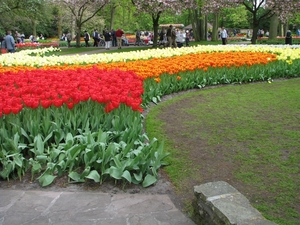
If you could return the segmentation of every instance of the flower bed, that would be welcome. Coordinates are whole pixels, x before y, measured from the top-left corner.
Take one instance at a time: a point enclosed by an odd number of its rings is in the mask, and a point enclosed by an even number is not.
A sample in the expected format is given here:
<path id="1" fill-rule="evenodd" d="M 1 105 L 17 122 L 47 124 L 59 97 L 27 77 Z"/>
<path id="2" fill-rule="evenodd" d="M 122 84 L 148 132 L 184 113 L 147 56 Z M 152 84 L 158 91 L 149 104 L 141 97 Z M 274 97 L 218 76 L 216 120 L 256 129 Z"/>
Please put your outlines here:
<path id="1" fill-rule="evenodd" d="M 44 41 L 42 42 L 30 42 L 20 43 L 16 44 L 16 48 L 19 49 L 34 49 L 38 48 L 53 47 L 59 47 L 59 42 L 57 41 L 49 41 L 49 42 Z"/>
<path id="2" fill-rule="evenodd" d="M 168 155 L 163 149 L 163 143 L 156 139 L 150 141 L 143 131 L 141 111 L 151 102 L 157 103 L 163 95 L 194 88 L 201 88 L 208 85 L 227 84 L 236 84 L 259 81 L 271 81 L 275 78 L 300 76 L 300 49 L 283 46 L 198 46 L 194 47 L 173 49 L 156 49 L 124 53 L 86 55 L 76 56 L 49 56 L 49 53 L 60 50 L 52 47 L 43 49 L 26 50 L 13 54 L 0 55 L 0 114 L 1 118 L 0 129 L 1 150 L 0 157 L 0 176 L 5 179 L 21 176 L 30 169 L 33 179 L 38 179 L 42 186 L 50 185 L 56 177 L 68 172 L 69 182 L 83 182 L 90 179 L 100 183 L 107 179 L 114 179 L 136 184 L 141 183 L 146 187 L 156 182 L 158 169 L 165 164 L 164 158 Z"/>

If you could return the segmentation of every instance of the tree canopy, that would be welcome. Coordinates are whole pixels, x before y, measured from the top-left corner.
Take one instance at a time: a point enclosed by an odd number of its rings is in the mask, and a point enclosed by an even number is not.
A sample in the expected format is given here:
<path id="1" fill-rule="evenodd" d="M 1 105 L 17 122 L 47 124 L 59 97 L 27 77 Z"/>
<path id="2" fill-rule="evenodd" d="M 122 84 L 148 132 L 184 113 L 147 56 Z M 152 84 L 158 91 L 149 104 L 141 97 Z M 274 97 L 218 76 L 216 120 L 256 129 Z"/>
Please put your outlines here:
<path id="1" fill-rule="evenodd" d="M 42 34 L 46 37 L 59 37 L 68 30 L 74 34 L 78 33 L 77 46 L 84 29 L 90 32 L 96 27 L 100 32 L 104 26 L 115 29 L 119 27 L 125 30 L 125 32 L 133 33 L 137 29 L 154 32 L 154 44 L 157 43 L 159 25 L 162 23 L 192 24 L 196 24 L 194 31 L 195 36 L 199 32 L 199 40 L 206 40 L 205 34 L 207 30 L 206 26 L 207 22 L 211 23 L 217 18 L 217 24 L 213 23 L 214 29 L 223 26 L 233 28 L 253 28 L 253 41 L 256 41 L 257 28 L 267 27 L 271 29 L 270 34 L 279 30 L 277 25 L 273 22 L 276 18 L 280 23 L 290 24 L 290 29 L 295 30 L 300 27 L 299 17 L 300 1 L 298 0 L 193 0 L 152 0 L 148 1 L 142 0 L 2 0 L 0 3 L 0 34 L 3 34 L 7 30 L 24 32 L 27 38 L 31 34 Z M 214 15 L 219 15 L 215 19 Z M 272 36 L 276 38 L 277 34 Z"/>
<path id="2" fill-rule="evenodd" d="M 162 14 L 168 12 L 172 12 L 176 14 L 177 13 L 178 14 L 184 10 L 194 7 L 196 4 L 194 0 L 177 0 L 179 1 L 171 0 L 164 0 L 166 1 L 158 0 L 145 1 L 143 0 L 132 0 L 132 3 L 136 6 L 138 14 L 139 13 L 145 13 L 151 15 L 153 27 L 154 37 L 154 47 L 158 46 L 157 45 L 158 35 L 159 20 Z"/>
<path id="3" fill-rule="evenodd" d="M 259 27 L 260 23 L 264 20 L 269 19 L 274 15 L 278 15 L 282 22 L 286 22 L 295 12 L 299 11 L 300 7 L 300 0 L 288 0 L 284 1 L 280 0 L 205 0 L 203 7 L 204 13 L 219 13 L 221 9 L 226 8 L 233 8 L 242 5 L 252 14 L 252 29 L 253 27 L 252 43 L 255 43 L 257 38 L 257 34 Z"/>

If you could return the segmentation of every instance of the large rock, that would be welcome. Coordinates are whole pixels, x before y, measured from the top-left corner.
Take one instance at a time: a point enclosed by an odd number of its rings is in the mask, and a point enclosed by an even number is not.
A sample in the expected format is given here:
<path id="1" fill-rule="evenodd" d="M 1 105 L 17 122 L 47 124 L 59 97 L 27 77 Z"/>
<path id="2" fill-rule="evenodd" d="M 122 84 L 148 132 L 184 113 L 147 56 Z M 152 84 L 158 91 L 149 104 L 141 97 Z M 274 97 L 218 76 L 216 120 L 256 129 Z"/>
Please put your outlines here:
<path id="1" fill-rule="evenodd" d="M 244 196 L 233 187 L 227 183 L 223 181 L 216 182 L 212 182 L 200 185 L 194 187 L 194 193 L 196 197 L 197 205 L 196 214 L 197 220 L 200 225 L 277 225 L 272 222 L 267 220 L 262 216 L 260 212 L 251 206 L 247 198 Z"/>

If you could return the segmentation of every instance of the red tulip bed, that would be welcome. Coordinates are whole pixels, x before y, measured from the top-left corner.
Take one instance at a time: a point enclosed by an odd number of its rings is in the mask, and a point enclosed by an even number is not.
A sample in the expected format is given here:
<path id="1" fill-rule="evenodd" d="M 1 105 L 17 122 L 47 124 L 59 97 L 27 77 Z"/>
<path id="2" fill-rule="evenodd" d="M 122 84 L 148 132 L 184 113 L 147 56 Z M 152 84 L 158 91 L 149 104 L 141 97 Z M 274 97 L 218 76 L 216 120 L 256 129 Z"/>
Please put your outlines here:
<path id="1" fill-rule="evenodd" d="M 19 49 L 32 49 L 46 47 L 59 47 L 59 42 L 57 41 L 44 41 L 42 42 L 30 42 L 20 43 L 16 44 L 16 48 Z"/>

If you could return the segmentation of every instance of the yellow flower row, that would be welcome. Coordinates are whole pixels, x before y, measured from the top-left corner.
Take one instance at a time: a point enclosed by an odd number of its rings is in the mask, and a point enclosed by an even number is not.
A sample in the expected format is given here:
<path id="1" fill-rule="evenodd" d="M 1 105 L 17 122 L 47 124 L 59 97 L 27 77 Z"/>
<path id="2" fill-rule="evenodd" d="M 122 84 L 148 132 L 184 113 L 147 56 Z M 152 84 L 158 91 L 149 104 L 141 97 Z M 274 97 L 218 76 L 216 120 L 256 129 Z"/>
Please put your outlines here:
<path id="1" fill-rule="evenodd" d="M 293 48 L 289 46 L 273 46 L 251 45 L 229 45 L 223 46 L 219 45 L 211 46 L 207 46 L 197 45 L 199 46 L 176 48 L 152 49 L 142 51 L 122 52 L 123 53 L 82 55 L 58 56 L 40 57 L 51 51 L 60 51 L 56 48 L 52 48 L 21 51 L 13 54 L 4 54 L 0 56 L 0 66 L 4 67 L 7 66 L 18 66 L 41 67 L 46 66 L 71 65 L 91 64 L 134 61 L 137 60 L 147 60 L 155 58 L 168 58 L 178 56 L 203 53 L 224 52 L 251 52 L 272 53 L 277 55 L 279 60 L 294 60 L 300 58 L 300 48 Z"/>

